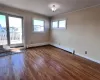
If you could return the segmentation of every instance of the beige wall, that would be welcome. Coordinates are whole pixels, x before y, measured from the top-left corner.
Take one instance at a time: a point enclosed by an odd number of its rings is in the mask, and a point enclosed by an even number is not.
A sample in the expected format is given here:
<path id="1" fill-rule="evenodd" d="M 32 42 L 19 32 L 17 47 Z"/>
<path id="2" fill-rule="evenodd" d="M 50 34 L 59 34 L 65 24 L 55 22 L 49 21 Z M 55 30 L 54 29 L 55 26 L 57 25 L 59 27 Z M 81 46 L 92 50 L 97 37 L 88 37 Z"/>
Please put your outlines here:
<path id="1" fill-rule="evenodd" d="M 51 34 L 51 42 L 56 44 L 60 44 L 62 46 L 67 48 L 71 48 L 75 50 L 77 54 L 78 52 L 79 54 L 93 59 L 96 60 L 100 61 L 100 6 L 97 7 L 94 7 L 86 9 L 73 12 L 69 13 L 59 14 L 61 15 L 54 16 L 52 20 L 65 19 L 67 19 L 67 29 L 52 29 Z M 85 52 L 86 50 L 88 54 L 85 54 Z"/>
<path id="2" fill-rule="evenodd" d="M 48 42 L 49 40 L 49 35 L 48 37 L 49 33 L 49 18 L 45 16 L 37 14 L 23 10 L 18 9 L 4 6 L 2 5 L 0 5 L 0 12 L 8 13 L 13 15 L 22 16 L 24 20 L 24 35 L 25 45 L 28 45 L 38 43 Z M 33 27 L 32 26 L 32 18 L 34 18 L 43 19 L 45 22 L 45 32 L 41 33 L 36 33 L 32 32 Z"/>
<path id="3" fill-rule="evenodd" d="M 75 49 L 76 53 L 78 53 L 85 56 L 89 57 L 93 59 L 98 60 L 100 61 L 100 52 L 99 54 L 100 46 L 100 6 L 92 8 L 90 8 L 74 12 L 70 13 L 66 13 L 55 16 L 54 16 L 52 20 L 61 19 L 67 19 L 67 29 L 53 29 L 52 28 L 51 33 L 49 37 L 49 18 L 45 16 L 41 15 L 26 11 L 13 8 L 2 6 L 0 4 L 0 12 L 3 12 L 15 15 L 22 16 L 23 16 L 24 20 L 24 35 L 25 45 L 30 45 L 32 42 L 32 44 L 39 43 L 48 42 L 50 38 L 51 40 L 51 42 L 57 44 L 59 44 L 64 47 L 69 48 Z M 32 18 L 37 18 L 45 20 L 45 32 L 43 33 L 33 33 L 32 30 Z M 85 52 L 86 50 L 88 53 L 89 54 L 84 54 Z"/>

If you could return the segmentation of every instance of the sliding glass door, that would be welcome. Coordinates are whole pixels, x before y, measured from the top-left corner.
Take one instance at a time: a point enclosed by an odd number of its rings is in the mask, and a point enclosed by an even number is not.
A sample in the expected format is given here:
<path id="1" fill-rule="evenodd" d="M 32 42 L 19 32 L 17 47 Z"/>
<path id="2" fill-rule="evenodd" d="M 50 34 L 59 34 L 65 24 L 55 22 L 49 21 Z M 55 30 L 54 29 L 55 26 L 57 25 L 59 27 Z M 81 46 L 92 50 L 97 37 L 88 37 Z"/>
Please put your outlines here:
<path id="1" fill-rule="evenodd" d="M 4 45 L 17 46 L 23 46 L 23 39 L 22 34 L 23 36 L 22 28 L 23 22 L 21 17 L 14 16 L 6 14 L 4 15 L 0 15 L 0 45 Z"/>
<path id="2" fill-rule="evenodd" d="M 0 45 L 7 45 L 8 44 L 7 33 L 6 20 L 6 16 L 1 14 L 0 17 Z"/>
<path id="3" fill-rule="evenodd" d="M 8 16 L 9 22 L 9 26 L 10 40 L 10 44 L 13 45 L 18 45 L 19 43 L 19 45 L 23 43 L 22 40 L 22 18 L 16 17 Z"/>

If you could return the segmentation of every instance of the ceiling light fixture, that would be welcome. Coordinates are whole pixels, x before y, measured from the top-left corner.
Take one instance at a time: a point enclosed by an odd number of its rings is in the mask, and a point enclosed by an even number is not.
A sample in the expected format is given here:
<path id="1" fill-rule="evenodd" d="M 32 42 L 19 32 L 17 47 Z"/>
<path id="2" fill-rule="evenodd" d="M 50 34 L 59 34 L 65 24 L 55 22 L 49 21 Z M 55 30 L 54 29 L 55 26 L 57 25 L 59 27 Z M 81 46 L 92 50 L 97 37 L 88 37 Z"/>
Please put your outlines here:
<path id="1" fill-rule="evenodd" d="M 50 3 L 49 8 L 54 12 L 60 7 L 59 4 L 55 3 L 51 4 Z"/>
<path id="2" fill-rule="evenodd" d="M 57 9 L 55 5 L 52 5 L 51 9 L 54 13 Z"/>

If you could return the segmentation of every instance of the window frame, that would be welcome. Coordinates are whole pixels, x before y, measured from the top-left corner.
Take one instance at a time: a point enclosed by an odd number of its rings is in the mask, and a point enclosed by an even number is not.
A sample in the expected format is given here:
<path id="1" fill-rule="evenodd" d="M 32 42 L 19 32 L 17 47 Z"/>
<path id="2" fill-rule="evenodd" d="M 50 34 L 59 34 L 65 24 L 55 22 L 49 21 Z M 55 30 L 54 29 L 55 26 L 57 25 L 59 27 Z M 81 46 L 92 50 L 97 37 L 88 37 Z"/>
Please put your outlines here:
<path id="1" fill-rule="evenodd" d="M 58 27 L 61 29 L 66 29 L 67 24 L 67 20 L 65 19 L 61 20 L 58 20 Z M 59 24 L 59 22 L 61 21 L 65 21 L 65 27 L 59 27 L 60 22 Z"/>
<path id="2" fill-rule="evenodd" d="M 7 30 L 6 31 L 7 31 L 7 39 L 8 39 L 8 44 L 7 45 L 11 47 L 18 47 L 18 46 L 24 46 L 24 43 L 25 41 L 24 40 L 25 37 L 24 37 L 24 17 L 20 15 L 13 13 L 2 12 L 1 10 L 0 13 L 1 15 L 5 15 L 6 16 L 6 27 L 7 27 Z M 21 44 L 16 44 L 16 45 L 15 44 L 10 44 L 10 38 L 9 38 L 10 37 L 10 34 L 9 34 L 9 20 L 8 17 L 10 16 L 11 17 L 21 18 L 22 19 L 22 43 Z M 8 30 L 8 31 L 7 30 Z"/>
<path id="3" fill-rule="evenodd" d="M 51 24 L 52 29 L 66 29 L 67 27 L 67 20 L 65 19 L 62 19 L 58 20 L 54 20 L 51 22 L 52 26 Z M 65 21 L 65 27 L 59 27 L 59 22 L 61 21 Z M 58 26 L 57 28 L 53 27 L 53 22 L 57 22 Z"/>
<path id="4" fill-rule="evenodd" d="M 32 32 L 37 33 L 41 33 L 45 32 L 45 25 L 45 20 L 36 18 L 33 18 L 32 21 L 33 27 Z M 34 20 L 44 21 L 43 22 L 43 26 L 44 24 L 43 28 L 44 30 L 42 31 L 34 31 Z"/>

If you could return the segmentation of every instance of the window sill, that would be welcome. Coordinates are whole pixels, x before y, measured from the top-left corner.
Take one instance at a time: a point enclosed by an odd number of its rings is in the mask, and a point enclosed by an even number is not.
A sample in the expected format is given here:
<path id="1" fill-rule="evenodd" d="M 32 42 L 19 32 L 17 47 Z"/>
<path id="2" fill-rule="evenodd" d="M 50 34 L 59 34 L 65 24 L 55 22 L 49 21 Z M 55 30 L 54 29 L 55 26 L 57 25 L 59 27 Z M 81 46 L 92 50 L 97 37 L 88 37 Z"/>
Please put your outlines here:
<path id="1" fill-rule="evenodd" d="M 66 30 L 68 28 L 50 28 L 53 30 Z"/>
<path id="2" fill-rule="evenodd" d="M 32 32 L 35 33 L 45 33 L 45 31 L 39 31 L 41 32 L 35 31 Z"/>

